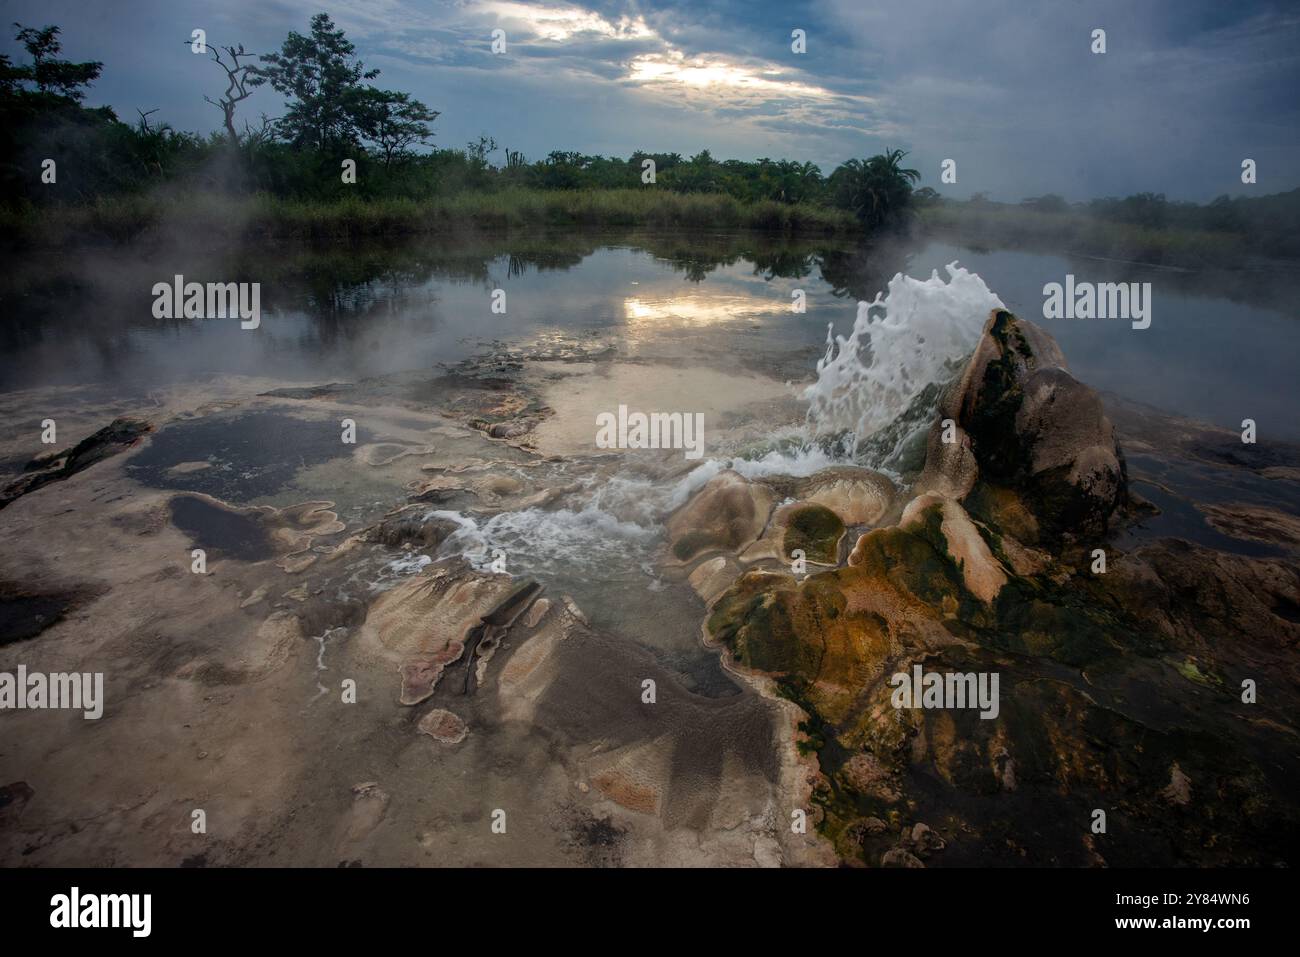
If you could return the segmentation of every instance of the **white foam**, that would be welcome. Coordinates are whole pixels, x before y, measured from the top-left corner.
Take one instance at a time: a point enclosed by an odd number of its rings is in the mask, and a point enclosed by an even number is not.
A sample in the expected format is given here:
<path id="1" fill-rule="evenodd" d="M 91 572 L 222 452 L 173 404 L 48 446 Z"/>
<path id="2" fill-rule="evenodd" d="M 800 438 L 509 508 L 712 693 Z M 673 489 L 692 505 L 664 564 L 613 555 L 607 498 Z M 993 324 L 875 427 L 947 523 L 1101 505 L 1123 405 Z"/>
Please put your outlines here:
<path id="1" fill-rule="evenodd" d="M 843 338 L 828 332 L 826 354 L 817 364 L 818 380 L 802 393 L 810 405 L 804 428 L 770 438 L 779 446 L 752 457 L 720 457 L 704 461 L 674 482 L 627 470 L 615 475 L 586 476 L 578 481 L 587 499 L 581 508 L 546 509 L 532 508 L 500 513 L 478 521 L 454 511 L 430 510 L 424 519 L 449 519 L 458 526 L 436 552 L 437 559 L 461 554 L 478 570 L 490 570 L 500 549 L 506 555 L 506 570 L 542 574 L 562 568 L 585 567 L 613 577 L 638 569 L 658 585 L 645 560 L 661 537 L 663 520 L 722 470 L 732 469 L 750 480 L 775 475 L 805 477 L 832 466 L 854 463 L 858 442 L 895 420 L 930 383 L 946 381 L 975 345 L 990 311 L 1003 305 L 978 276 L 953 263 L 945 267 L 949 278 L 943 280 L 936 271 L 924 281 L 897 274 L 873 301 L 860 303 L 852 334 Z M 418 572 L 430 559 L 422 555 L 391 562 L 388 574 Z M 819 437 L 848 431 L 854 436 L 851 443 L 818 442 Z"/>
<path id="2" fill-rule="evenodd" d="M 805 477 L 832 466 L 846 464 L 847 460 L 834 456 L 818 445 L 807 445 L 791 450 L 773 450 L 755 459 L 733 459 L 730 467 L 746 478 L 753 479 L 771 475 L 781 475 L 797 477 Z"/>
<path id="3" fill-rule="evenodd" d="M 854 446 L 899 416 L 927 385 L 951 378 L 955 364 L 973 350 L 991 310 L 1005 307 L 979 276 L 953 263 L 945 266 L 949 279 L 944 281 L 936 269 L 928 280 L 917 280 L 899 273 L 872 302 L 861 302 L 851 335 L 837 336 L 828 328 L 826 353 L 817 366 L 818 380 L 802 393 L 809 403 L 808 422 L 815 435 L 851 431 Z"/>
<path id="4" fill-rule="evenodd" d="M 385 566 L 385 571 L 398 575 L 406 575 L 418 573 L 434 560 L 426 554 L 420 554 L 394 559 Z"/>
<path id="5" fill-rule="evenodd" d="M 479 571 L 489 571 L 499 550 L 505 552 L 507 572 L 513 568 L 526 568 L 533 574 L 560 566 L 595 565 L 608 567 L 629 565 L 632 554 L 654 542 L 658 529 L 622 519 L 594 505 L 589 505 L 580 510 L 562 509 L 551 511 L 534 508 L 496 514 L 480 524 L 455 512 L 439 511 L 436 515 L 454 519 L 461 527 L 445 540 L 439 550 L 440 557 L 461 554 Z"/>

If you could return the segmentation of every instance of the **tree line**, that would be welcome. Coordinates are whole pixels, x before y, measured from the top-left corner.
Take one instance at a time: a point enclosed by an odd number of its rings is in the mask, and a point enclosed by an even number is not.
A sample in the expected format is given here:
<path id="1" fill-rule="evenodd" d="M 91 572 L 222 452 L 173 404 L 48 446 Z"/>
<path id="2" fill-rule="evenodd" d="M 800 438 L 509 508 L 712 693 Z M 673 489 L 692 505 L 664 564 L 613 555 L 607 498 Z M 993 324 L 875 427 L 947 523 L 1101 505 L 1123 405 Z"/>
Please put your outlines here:
<path id="1" fill-rule="evenodd" d="M 307 33 L 290 32 L 277 52 L 258 55 L 239 44 L 215 45 L 185 40 L 210 60 L 220 85 L 204 98 L 220 111 L 222 131 L 208 136 L 177 130 L 142 110 L 133 124 L 121 121 L 110 107 L 83 108 L 86 88 L 100 76 L 103 63 L 60 60 L 59 27 L 20 28 L 16 36 L 32 60 L 21 66 L 0 55 L 0 175 L 10 202 L 86 201 L 102 196 L 149 190 L 162 183 L 180 182 L 208 189 L 263 192 L 281 197 L 311 200 L 349 196 L 418 198 L 472 190 L 487 191 L 513 187 L 553 190 L 644 188 L 648 168 L 655 186 L 680 193 L 725 193 L 745 202 L 814 203 L 852 211 L 871 229 L 901 219 L 920 173 L 902 166 L 903 151 L 893 150 L 867 160 L 850 160 L 826 177 L 817 165 L 781 159 L 717 160 L 706 150 L 688 158 L 676 153 L 637 151 L 625 158 L 556 151 L 533 161 L 485 136 L 461 148 L 432 148 L 433 123 L 440 114 L 409 94 L 374 86 L 379 71 L 366 68 L 352 44 L 326 13 L 313 16 Z M 265 85 L 284 96 L 284 116 L 253 118 L 247 102 Z M 36 176 L 44 158 L 76 156 L 75 168 L 51 183 Z M 339 171 L 342 158 L 357 162 L 356 183 L 344 183 Z"/>
<path id="2" fill-rule="evenodd" d="M 920 173 L 904 165 L 905 152 L 892 149 L 866 159 L 850 159 L 826 176 L 816 164 L 783 159 L 719 160 L 706 149 L 693 156 L 638 150 L 625 158 L 556 150 L 534 161 L 484 135 L 460 149 L 432 146 L 438 112 L 406 93 L 377 87 L 378 70 L 366 69 L 353 44 L 325 13 L 314 15 L 305 34 L 291 31 L 276 52 L 255 55 L 239 44 L 211 45 L 192 37 L 183 41 L 211 61 L 214 87 L 204 99 L 220 112 L 221 131 L 206 135 L 180 131 L 143 110 L 132 123 L 122 121 L 110 107 L 84 108 L 86 89 L 101 76 L 103 63 L 62 60 L 59 27 L 13 26 L 31 62 L 19 64 L 0 54 L 0 187 L 7 206 L 87 201 L 171 185 L 200 190 L 269 194 L 281 198 L 324 202 L 345 197 L 420 199 L 469 191 L 645 189 L 650 169 L 655 187 L 679 193 L 724 193 L 740 201 L 818 205 L 852 212 L 868 230 L 902 223 L 915 206 L 949 202 L 929 187 L 915 189 Z M 1037 212 L 1078 214 L 1141 227 L 1235 232 L 1288 230 L 1300 217 L 1300 201 L 1288 195 L 1255 199 L 1221 197 L 1206 205 L 1168 201 L 1162 194 L 1143 193 L 1073 205 L 1055 194 L 1027 199 L 1019 207 Z M 282 117 L 253 116 L 250 101 L 261 87 L 270 87 L 285 99 Z M 42 162 L 63 159 L 62 176 L 43 180 Z M 339 166 L 345 158 L 356 162 L 356 183 L 344 183 Z M 978 194 L 967 203 L 971 208 L 1003 207 Z"/>

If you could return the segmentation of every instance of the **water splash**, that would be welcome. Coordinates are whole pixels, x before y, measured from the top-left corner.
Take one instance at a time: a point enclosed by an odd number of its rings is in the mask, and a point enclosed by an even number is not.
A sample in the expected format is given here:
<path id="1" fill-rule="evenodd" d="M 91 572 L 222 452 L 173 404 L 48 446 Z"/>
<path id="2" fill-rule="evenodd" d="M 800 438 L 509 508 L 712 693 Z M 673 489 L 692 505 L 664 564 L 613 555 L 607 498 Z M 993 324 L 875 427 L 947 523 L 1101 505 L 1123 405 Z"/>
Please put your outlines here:
<path id="1" fill-rule="evenodd" d="M 526 567 L 530 574 L 546 574 L 564 568 L 592 565 L 612 571 L 635 566 L 637 556 L 649 550 L 655 541 L 656 527 L 623 520 L 593 504 L 577 510 L 563 508 L 549 511 L 537 508 L 499 513 L 481 522 L 456 512 L 440 510 L 430 513 L 430 517 L 450 518 L 461 526 L 443 542 L 437 553 L 439 558 L 460 554 L 479 571 L 490 571 L 499 550 L 508 557 L 507 571 Z"/>
<path id="2" fill-rule="evenodd" d="M 644 576 L 656 587 L 648 562 L 663 535 L 663 520 L 717 474 L 729 468 L 752 480 L 774 475 L 807 476 L 834 465 L 863 464 L 859 452 L 892 477 L 899 478 L 891 464 L 908 440 L 928 428 L 938 383 L 946 382 L 976 344 L 990 310 L 1003 306 L 978 275 L 951 263 L 946 281 L 936 271 L 925 281 L 898 274 L 873 301 L 860 303 L 853 331 L 847 338 L 828 333 L 826 354 L 817 364 L 818 380 L 803 392 L 809 406 L 805 425 L 770 435 L 770 441 L 737 454 L 707 459 L 686 473 L 669 478 L 644 465 L 579 477 L 568 507 L 525 509 L 476 518 L 455 511 L 432 509 L 424 517 L 451 520 L 458 526 L 435 553 L 435 560 L 460 554 L 479 570 L 490 570 L 498 553 L 507 556 L 507 568 L 543 576 L 583 569 L 582 575 L 612 581 Z M 430 557 L 416 556 L 391 563 L 389 573 L 418 572 Z"/>
<path id="3" fill-rule="evenodd" d="M 826 354 L 817 364 L 818 379 L 802 393 L 809 403 L 808 426 L 816 436 L 850 432 L 852 449 L 903 414 L 928 385 L 950 379 L 957 366 L 973 349 L 991 310 L 1004 307 L 1000 299 L 987 288 L 981 277 L 952 262 L 946 266 L 947 281 L 935 270 L 929 279 L 917 280 L 900 273 L 890 280 L 887 290 L 870 302 L 861 302 L 852 333 L 846 338 L 828 329 Z"/>

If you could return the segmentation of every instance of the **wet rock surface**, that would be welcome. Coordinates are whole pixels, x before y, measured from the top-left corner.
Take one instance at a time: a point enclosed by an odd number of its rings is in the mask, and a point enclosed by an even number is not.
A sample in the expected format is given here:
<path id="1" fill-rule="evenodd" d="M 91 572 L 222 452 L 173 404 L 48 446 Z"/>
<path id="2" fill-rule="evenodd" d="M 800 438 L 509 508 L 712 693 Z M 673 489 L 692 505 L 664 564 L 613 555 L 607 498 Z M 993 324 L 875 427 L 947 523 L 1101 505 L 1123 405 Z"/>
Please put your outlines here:
<path id="1" fill-rule="evenodd" d="M 979 346 L 936 410 L 955 442 L 940 442 L 941 421 L 931 429 L 925 466 L 897 523 L 863 532 L 842 564 L 801 578 L 774 567 L 746 572 L 711 600 L 705 632 L 740 672 L 768 682 L 804 712 L 800 747 L 817 758 L 822 776 L 813 796 L 824 832 L 846 862 L 899 868 L 969 863 L 1044 864 L 1273 864 L 1293 859 L 1296 815 L 1288 794 L 1300 780 L 1295 767 L 1269 758 L 1290 750 L 1296 732 L 1286 712 L 1295 705 L 1299 572 L 1294 561 L 1227 554 L 1185 542 L 1165 540 L 1124 554 L 1106 536 L 1132 519 L 1124 458 L 1098 396 L 1070 377 L 1050 336 L 1005 312 L 994 312 Z M 946 674 L 996 674 L 1001 678 L 999 712 L 987 719 L 971 708 L 897 706 L 891 676 L 918 668 Z M 1257 510 L 1210 510 L 1220 524 L 1278 540 L 1289 522 Z M 1273 700 L 1267 708 L 1242 702 L 1242 677 L 1268 683 Z M 1088 815 L 1097 807 L 1110 809 L 1110 833 L 1091 834 Z M 1096 572 L 1094 547 L 1109 552 L 1110 568 Z M 1216 782 L 1212 792 L 1194 786 L 1206 778 Z M 711 583 L 721 569 L 700 574 Z"/>
<path id="2" fill-rule="evenodd" d="M 845 526 L 873 525 L 881 521 L 894 502 L 896 491 L 892 482 L 885 476 L 867 469 L 840 466 L 823 469 L 798 483 L 796 498 L 825 508 L 834 513 Z"/>
<path id="3" fill-rule="evenodd" d="M 1115 513 L 1125 502 L 1127 480 L 1123 459 L 1098 394 L 1070 377 L 1059 349 L 1044 331 L 1001 310 L 994 312 L 965 371 L 941 402 L 940 408 L 970 439 L 972 453 L 983 482 L 1007 487 L 1036 503 L 1040 529 L 1051 538 L 1074 538 L 1105 533 Z M 936 463 L 931 473 L 946 470 L 957 491 L 970 481 L 962 475 L 970 466 L 959 461 Z"/>
<path id="4" fill-rule="evenodd" d="M 737 552 L 750 544 L 762 533 L 774 500 L 773 493 L 764 486 L 751 482 L 734 472 L 725 471 L 712 479 L 680 510 L 667 521 L 669 544 L 673 557 L 684 563 L 701 555 L 722 550 Z"/>
<path id="5" fill-rule="evenodd" d="M 589 390 L 695 385 L 705 395 L 715 370 L 614 360 L 603 348 L 500 350 L 455 367 L 310 387 L 250 382 L 240 395 L 187 396 L 158 412 L 152 437 L 55 490 L 25 497 L 6 510 L 0 613 L 26 638 L 4 647 L 7 662 L 105 668 L 113 719 L 89 735 L 16 713 L 0 766 L 0 861 L 32 864 L 615 865 L 898 866 L 1286 863 L 1294 860 L 1294 749 L 1300 605 L 1294 548 L 1285 535 L 1291 459 L 1276 452 L 1235 463 L 1226 438 L 1180 426 L 1187 462 L 1232 478 L 1228 501 L 1201 502 L 1198 471 L 1156 472 L 1151 454 L 1163 439 L 1131 428 L 1147 508 L 1136 508 L 1108 406 L 1068 375 L 1056 344 L 1032 325 L 999 313 L 955 384 L 917 399 L 916 468 L 893 477 L 845 462 L 791 476 L 754 465 L 767 452 L 782 381 L 764 382 L 764 405 L 745 419 L 746 378 L 710 427 L 756 455 L 704 479 L 678 450 L 551 454 L 546 441 L 590 438 L 587 418 L 560 421 L 564 388 L 578 380 Z M 890 676 L 919 667 L 926 671 L 1000 674 L 1000 711 L 894 708 Z M 167 829 L 198 801 L 238 827 L 204 840 Z M 1222 539 L 1177 542 L 1160 533 L 1174 519 Z M 509 813 L 511 841 L 484 841 L 495 808 Z M 191 548 L 210 549 L 209 574 L 190 572 Z M 356 447 L 339 441 L 342 417 L 362 426 Z M 1107 809 L 1110 834 L 1091 834 L 1090 812 Z M 809 833 L 790 832 L 794 808 L 808 810 Z M 1258 704 L 1240 701 L 1244 678 L 1258 682 Z M 1091 572 L 1093 548 L 1107 551 L 1106 573 Z M 956 443 L 943 442 L 942 419 L 954 419 Z M 1211 547 L 1228 538 L 1252 554 Z M 230 440 L 249 428 L 256 449 Z"/>
<path id="6" fill-rule="evenodd" d="M 24 474 L 0 489 L 0 510 L 17 499 L 51 483 L 64 480 L 96 464 L 133 446 L 154 429 L 150 423 L 140 419 L 122 418 L 116 420 L 70 448 L 56 453 L 44 454 L 30 461 L 24 469 Z"/>

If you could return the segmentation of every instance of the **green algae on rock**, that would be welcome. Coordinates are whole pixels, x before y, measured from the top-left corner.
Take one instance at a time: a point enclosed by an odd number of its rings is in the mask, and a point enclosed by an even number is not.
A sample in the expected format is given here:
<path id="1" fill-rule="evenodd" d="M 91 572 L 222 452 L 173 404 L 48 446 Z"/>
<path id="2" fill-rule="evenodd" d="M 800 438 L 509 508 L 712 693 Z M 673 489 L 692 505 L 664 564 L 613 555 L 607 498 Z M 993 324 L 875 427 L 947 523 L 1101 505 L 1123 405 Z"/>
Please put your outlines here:
<path id="1" fill-rule="evenodd" d="M 898 523 L 861 534 L 844 564 L 799 580 L 789 573 L 753 569 L 712 600 L 703 631 L 741 672 L 764 676 L 805 714 L 799 750 L 815 756 L 821 768 L 810 816 L 846 863 L 904 866 L 982 862 L 1092 865 L 1144 862 L 1257 864 L 1285 860 L 1294 850 L 1276 842 L 1297 823 L 1286 798 L 1298 775 L 1279 768 L 1259 736 L 1294 735 L 1282 709 L 1248 722 L 1222 720 L 1235 701 L 1229 675 L 1268 673 L 1269 655 L 1300 638 L 1300 625 L 1286 616 L 1300 590 L 1300 572 L 1281 561 L 1224 554 L 1177 541 L 1113 555 L 1109 575 L 1089 574 L 1088 553 L 1126 516 L 1127 476 L 1123 457 L 1097 394 L 1068 375 L 1060 349 L 1044 331 L 997 309 L 963 372 L 941 398 L 924 465 Z M 928 669 L 1001 673 L 1002 712 L 993 721 L 955 710 L 900 710 L 891 705 L 887 676 L 924 660 Z M 798 544 L 812 557 L 836 528 L 823 512 L 797 502 L 777 510 L 785 527 L 784 557 Z M 1112 809 L 1113 836 L 1091 834 L 1086 812 L 1095 806 Z M 1296 704 L 1294 690 L 1275 686 L 1279 699 Z M 1242 641 L 1222 642 L 1235 629 Z"/>
<path id="2" fill-rule="evenodd" d="M 783 539 L 784 558 L 793 559 L 795 550 L 801 551 L 809 562 L 826 565 L 834 565 L 838 560 L 839 544 L 845 533 L 845 524 L 835 512 L 825 506 L 816 504 L 802 504 L 792 509 L 786 521 Z"/>

